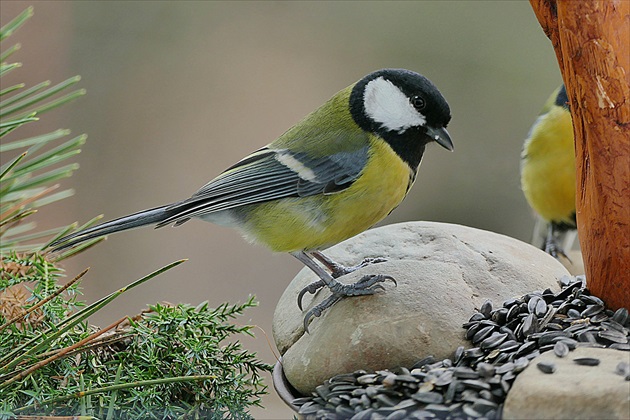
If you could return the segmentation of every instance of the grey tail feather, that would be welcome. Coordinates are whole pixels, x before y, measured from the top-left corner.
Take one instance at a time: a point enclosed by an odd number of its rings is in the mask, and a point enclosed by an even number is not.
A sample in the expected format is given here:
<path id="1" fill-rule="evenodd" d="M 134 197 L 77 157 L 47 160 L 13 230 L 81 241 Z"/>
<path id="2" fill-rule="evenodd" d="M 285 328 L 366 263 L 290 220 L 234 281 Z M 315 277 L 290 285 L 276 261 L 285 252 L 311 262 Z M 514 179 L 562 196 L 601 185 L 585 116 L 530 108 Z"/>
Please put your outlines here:
<path id="1" fill-rule="evenodd" d="M 56 240 L 49 245 L 53 252 L 64 250 L 91 239 L 97 238 L 117 232 L 148 225 L 156 224 L 173 215 L 167 211 L 169 205 L 159 207 L 142 211 L 116 219 L 99 224 L 65 236 Z"/>

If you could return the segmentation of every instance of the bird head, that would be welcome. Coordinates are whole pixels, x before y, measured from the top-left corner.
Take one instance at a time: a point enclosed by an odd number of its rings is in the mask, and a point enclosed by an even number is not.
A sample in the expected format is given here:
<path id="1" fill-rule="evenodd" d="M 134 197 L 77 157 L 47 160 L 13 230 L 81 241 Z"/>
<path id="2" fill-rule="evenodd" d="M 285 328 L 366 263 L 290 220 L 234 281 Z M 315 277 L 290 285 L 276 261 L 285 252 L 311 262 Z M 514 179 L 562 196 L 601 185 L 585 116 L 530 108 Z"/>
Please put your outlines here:
<path id="1" fill-rule="evenodd" d="M 367 75 L 355 84 L 350 95 L 350 103 L 351 113 L 356 123 L 364 130 L 378 135 L 394 146 L 403 144 L 407 148 L 414 149 L 418 147 L 424 148 L 427 143 L 434 141 L 448 150 L 453 150 L 453 144 L 446 128 L 451 118 L 450 109 L 446 101 L 435 85 L 425 77 L 412 71 L 401 69 L 383 69 Z"/>

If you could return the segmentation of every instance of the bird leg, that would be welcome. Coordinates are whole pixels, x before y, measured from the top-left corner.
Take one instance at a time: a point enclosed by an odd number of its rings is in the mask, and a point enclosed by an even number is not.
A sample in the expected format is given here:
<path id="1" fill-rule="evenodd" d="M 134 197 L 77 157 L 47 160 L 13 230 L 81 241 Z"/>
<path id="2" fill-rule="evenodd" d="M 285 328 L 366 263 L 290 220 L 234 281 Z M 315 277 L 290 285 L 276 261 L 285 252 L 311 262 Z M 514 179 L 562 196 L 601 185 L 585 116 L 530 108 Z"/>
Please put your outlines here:
<path id="1" fill-rule="evenodd" d="M 549 223 L 547 235 L 544 244 L 543 250 L 558 260 L 558 255 L 561 255 L 571 262 L 569 258 L 566 254 L 564 250 L 558 242 L 555 231 L 553 223 Z"/>
<path id="2" fill-rule="evenodd" d="M 344 284 L 336 280 L 334 275 L 328 272 L 315 261 L 316 258 L 332 270 L 336 270 L 337 276 L 341 276 L 341 273 L 348 273 L 370 264 L 384 261 L 384 259 L 377 258 L 364 260 L 361 264 L 351 267 L 345 267 L 336 263 L 318 252 L 310 254 L 303 251 L 299 251 L 291 254 L 314 272 L 321 279 L 303 288 L 298 295 L 298 306 L 302 311 L 302 299 L 304 294 L 308 292 L 312 294 L 316 293 L 321 287 L 327 286 L 332 294 L 322 302 L 311 309 L 306 314 L 304 320 L 304 329 L 308 333 L 308 324 L 311 318 L 320 316 L 326 310 L 345 297 L 367 295 L 373 294 L 379 290 L 384 290 L 384 287 L 379 283 L 389 280 L 396 284 L 395 278 L 385 275 L 368 275 L 364 276 L 356 282 L 351 284 Z"/>

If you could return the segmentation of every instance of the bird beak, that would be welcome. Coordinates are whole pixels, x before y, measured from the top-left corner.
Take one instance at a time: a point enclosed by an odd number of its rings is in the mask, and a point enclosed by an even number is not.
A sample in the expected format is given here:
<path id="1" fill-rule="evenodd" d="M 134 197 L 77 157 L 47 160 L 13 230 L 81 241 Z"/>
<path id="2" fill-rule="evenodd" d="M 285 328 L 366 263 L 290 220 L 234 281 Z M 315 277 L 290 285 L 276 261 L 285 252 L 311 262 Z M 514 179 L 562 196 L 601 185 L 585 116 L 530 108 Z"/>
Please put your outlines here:
<path id="1" fill-rule="evenodd" d="M 446 149 L 450 151 L 454 151 L 454 146 L 451 139 L 449 134 L 445 128 L 441 127 L 439 128 L 427 127 L 427 135 L 430 137 L 440 145 Z"/>

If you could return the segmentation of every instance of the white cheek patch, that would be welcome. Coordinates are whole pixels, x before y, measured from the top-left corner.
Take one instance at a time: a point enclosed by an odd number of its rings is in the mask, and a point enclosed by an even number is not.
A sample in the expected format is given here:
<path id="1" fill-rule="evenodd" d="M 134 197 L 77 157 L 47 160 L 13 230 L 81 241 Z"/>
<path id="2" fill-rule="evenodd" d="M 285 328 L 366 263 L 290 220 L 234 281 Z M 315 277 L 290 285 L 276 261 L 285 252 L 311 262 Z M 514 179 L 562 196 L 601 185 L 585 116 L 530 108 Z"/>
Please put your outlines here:
<path id="1" fill-rule="evenodd" d="M 381 124 L 385 128 L 391 131 L 396 131 L 400 133 L 411 127 L 418 126 L 423 126 L 426 122 L 426 118 L 413 107 L 405 94 L 391 82 L 382 77 L 378 77 L 367 84 L 364 93 L 364 108 L 367 115 L 374 121 Z"/>

